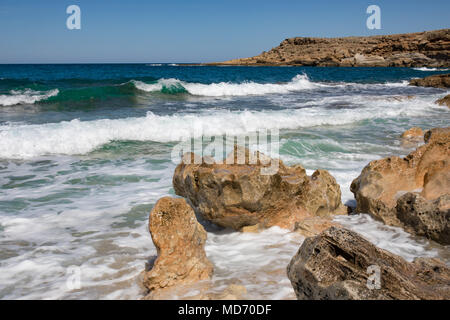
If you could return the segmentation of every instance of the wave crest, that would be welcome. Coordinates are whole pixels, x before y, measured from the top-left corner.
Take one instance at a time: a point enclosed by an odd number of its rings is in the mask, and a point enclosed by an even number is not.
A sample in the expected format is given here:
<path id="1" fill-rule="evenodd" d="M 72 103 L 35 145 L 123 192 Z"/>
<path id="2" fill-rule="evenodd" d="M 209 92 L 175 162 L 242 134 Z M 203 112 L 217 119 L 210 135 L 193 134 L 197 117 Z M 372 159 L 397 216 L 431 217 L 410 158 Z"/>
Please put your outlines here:
<path id="1" fill-rule="evenodd" d="M 206 112 L 194 114 L 156 115 L 150 112 L 144 117 L 138 117 L 119 119 L 105 119 L 89 121 L 73 120 L 69 122 L 51 123 L 37 125 L 19 124 L 12 124 L 0 125 L 0 158 L 28 158 L 50 154 L 85 154 L 113 141 L 138 141 L 173 142 L 199 135 L 192 135 L 193 128 L 202 128 L 200 135 L 214 136 L 223 134 L 240 135 L 263 129 L 294 129 L 325 125 L 344 125 L 371 119 L 386 119 L 400 117 L 421 117 L 430 113 L 434 108 L 441 109 L 433 101 L 422 98 L 416 98 L 411 100 L 397 101 L 392 101 L 388 99 L 378 99 L 361 101 L 362 106 L 357 109 L 330 109 L 320 106 L 308 108 L 265 111 L 243 111 L 239 112 L 223 111 L 214 113 Z M 387 103 L 396 105 L 386 109 Z"/>
<path id="2" fill-rule="evenodd" d="M 155 84 L 150 84 L 140 81 L 133 80 L 132 83 L 140 90 L 148 92 L 177 93 L 183 92 L 199 96 L 219 97 L 226 96 L 237 96 L 260 95 L 278 93 L 286 93 L 304 90 L 313 89 L 323 85 L 311 82 L 305 73 L 301 75 L 296 75 L 290 82 L 284 83 L 257 83 L 252 81 L 248 81 L 240 83 L 223 82 L 207 84 L 195 83 L 191 83 L 172 78 L 170 79 L 159 79 Z"/>
<path id="3" fill-rule="evenodd" d="M 29 89 L 23 90 L 11 90 L 9 95 L 0 95 L 0 106 L 9 106 L 23 104 L 33 104 L 36 102 L 48 99 L 49 98 L 55 96 L 59 94 L 59 90 L 55 89 L 47 91 L 36 91 Z"/>

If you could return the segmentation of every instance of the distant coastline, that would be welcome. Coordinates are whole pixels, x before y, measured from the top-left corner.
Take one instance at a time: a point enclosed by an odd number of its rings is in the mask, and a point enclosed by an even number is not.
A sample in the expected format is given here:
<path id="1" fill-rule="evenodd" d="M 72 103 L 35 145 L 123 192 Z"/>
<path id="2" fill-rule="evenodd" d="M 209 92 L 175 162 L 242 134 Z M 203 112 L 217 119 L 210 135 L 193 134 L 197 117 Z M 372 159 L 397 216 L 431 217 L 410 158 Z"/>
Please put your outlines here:
<path id="1" fill-rule="evenodd" d="M 298 37 L 285 39 L 279 46 L 253 57 L 236 59 L 221 62 L 207 63 L 201 65 L 220 66 L 312 66 L 335 67 L 415 67 L 446 68 L 450 67 L 450 29 L 437 30 L 414 33 L 360 37 L 324 38 Z"/>

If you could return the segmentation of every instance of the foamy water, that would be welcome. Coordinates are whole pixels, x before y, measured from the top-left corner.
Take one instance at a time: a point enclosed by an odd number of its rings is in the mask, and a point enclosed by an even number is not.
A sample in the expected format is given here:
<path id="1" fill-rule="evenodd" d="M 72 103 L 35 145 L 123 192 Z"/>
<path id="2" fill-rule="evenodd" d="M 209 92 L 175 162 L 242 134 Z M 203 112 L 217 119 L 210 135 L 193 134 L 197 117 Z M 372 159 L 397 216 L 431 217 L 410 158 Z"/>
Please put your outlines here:
<path id="1" fill-rule="evenodd" d="M 280 129 L 280 157 L 288 164 L 302 163 L 310 175 L 315 169 L 328 169 L 341 186 L 344 203 L 352 204 L 355 200 L 348 187 L 369 161 L 392 155 L 405 155 L 412 150 L 403 148 L 398 136 L 412 125 L 426 128 L 448 125 L 450 118 L 447 109 L 433 102 L 446 94 L 443 90 L 407 87 L 403 81 L 385 83 L 315 82 L 304 76 L 296 76 L 289 82 L 272 83 L 216 81 L 209 84 L 183 81 L 168 77 L 151 83 L 134 84 L 139 90 L 151 96 L 138 96 L 152 107 L 159 102 L 164 110 L 145 110 L 144 115 L 111 117 L 103 114 L 88 118 L 84 113 L 68 121 L 51 118 L 47 121 L 24 116 L 23 121 L 0 121 L 0 295 L 3 299 L 140 299 L 144 293 L 139 276 L 148 261 L 157 254 L 147 228 L 149 211 L 160 197 L 173 195 L 172 177 L 175 166 L 170 156 L 176 142 L 193 132 L 194 127 L 201 127 L 206 135 L 234 134 L 240 135 L 260 129 Z M 257 234 L 244 234 L 207 226 L 208 237 L 205 249 L 216 270 L 210 282 L 210 292 L 220 292 L 231 284 L 244 285 L 247 290 L 246 299 L 294 299 L 295 295 L 285 272 L 287 265 L 304 240 L 302 236 L 274 227 Z M 339 223 L 358 232 L 378 246 L 401 256 L 410 261 L 417 257 L 439 257 L 449 263 L 448 248 L 408 234 L 398 228 L 387 227 L 365 215 L 335 218 Z M 173 85 L 182 87 L 196 99 L 176 96 L 159 100 L 151 94 Z M 71 289 L 66 285 L 74 265 L 81 271 L 81 289 Z M 41 107 L 40 101 L 30 102 Z"/>

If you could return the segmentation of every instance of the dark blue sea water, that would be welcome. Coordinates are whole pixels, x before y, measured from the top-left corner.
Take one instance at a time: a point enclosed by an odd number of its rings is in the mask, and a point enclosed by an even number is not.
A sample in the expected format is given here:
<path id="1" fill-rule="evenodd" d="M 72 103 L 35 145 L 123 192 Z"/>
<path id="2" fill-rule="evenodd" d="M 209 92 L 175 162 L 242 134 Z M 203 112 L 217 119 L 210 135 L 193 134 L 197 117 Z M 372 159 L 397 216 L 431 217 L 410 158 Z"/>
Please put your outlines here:
<path id="1" fill-rule="evenodd" d="M 391 155 L 406 155 L 415 146 L 401 144 L 400 133 L 413 126 L 427 128 L 450 125 L 449 109 L 434 103 L 449 92 L 445 90 L 407 86 L 411 78 L 449 72 L 448 70 L 397 68 L 232 67 L 186 66 L 158 64 L 113 64 L 109 65 L 0 65 L 0 247 L 0 298 L 139 298 L 141 294 L 138 277 L 148 259 L 156 253 L 146 227 L 149 211 L 160 197 L 173 194 L 171 181 L 175 164 L 170 154 L 178 142 L 189 137 L 196 127 L 205 136 L 235 135 L 242 136 L 264 129 L 279 130 L 280 143 L 279 156 L 289 164 L 301 163 L 309 172 L 318 168 L 329 170 L 341 185 L 343 201 L 351 204 L 354 199 L 349 190 L 350 183 L 369 161 Z M 303 239 L 274 228 L 262 234 L 208 233 L 207 252 L 216 269 L 212 286 L 218 290 L 233 282 L 245 285 L 249 293 L 248 298 L 263 299 L 294 298 L 293 292 L 283 270 Z M 447 260 L 448 250 L 420 239 L 415 239 L 398 229 L 383 226 L 364 215 L 342 218 L 342 223 L 357 230 L 379 246 L 411 259 L 417 256 L 439 256 Z M 71 265 L 81 268 L 83 287 L 77 291 L 66 286 L 67 270 Z"/>

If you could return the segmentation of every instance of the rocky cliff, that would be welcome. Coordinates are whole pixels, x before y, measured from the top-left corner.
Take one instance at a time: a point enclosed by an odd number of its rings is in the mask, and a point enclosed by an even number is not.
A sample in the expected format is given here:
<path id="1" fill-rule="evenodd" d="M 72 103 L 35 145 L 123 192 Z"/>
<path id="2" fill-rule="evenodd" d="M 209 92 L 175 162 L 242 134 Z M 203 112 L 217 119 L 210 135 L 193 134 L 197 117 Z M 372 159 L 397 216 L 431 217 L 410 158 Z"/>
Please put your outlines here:
<path id="1" fill-rule="evenodd" d="M 212 64 L 211 65 L 279 65 L 318 66 L 365 67 L 450 67 L 450 29 L 439 30 L 416 33 L 364 37 L 322 38 L 299 37 L 286 39 L 279 46 L 257 56 L 249 58 L 236 59 Z"/>

